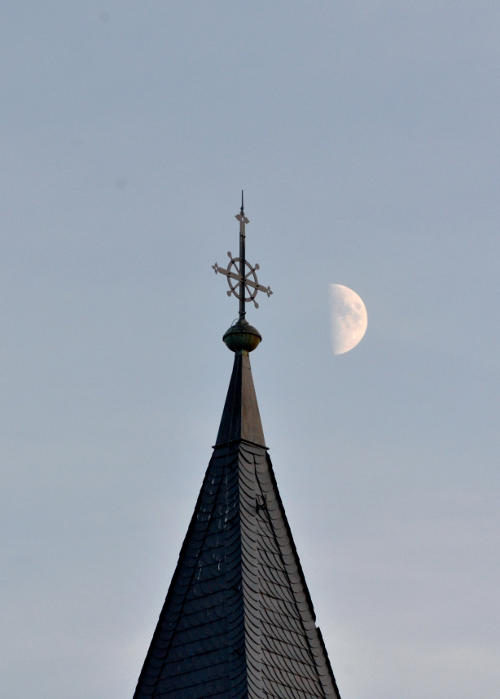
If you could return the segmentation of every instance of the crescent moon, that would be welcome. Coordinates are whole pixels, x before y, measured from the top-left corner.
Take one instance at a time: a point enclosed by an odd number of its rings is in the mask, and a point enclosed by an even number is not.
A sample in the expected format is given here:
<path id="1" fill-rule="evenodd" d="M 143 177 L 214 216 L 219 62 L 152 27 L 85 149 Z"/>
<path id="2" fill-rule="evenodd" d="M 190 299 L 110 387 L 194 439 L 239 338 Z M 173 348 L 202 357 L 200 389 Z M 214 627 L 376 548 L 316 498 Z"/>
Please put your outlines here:
<path id="1" fill-rule="evenodd" d="M 340 284 L 332 283 L 329 288 L 331 327 L 331 347 L 334 355 L 344 354 L 357 346 L 364 336 L 367 328 L 368 319 L 366 307 L 360 296 L 350 288 Z"/>

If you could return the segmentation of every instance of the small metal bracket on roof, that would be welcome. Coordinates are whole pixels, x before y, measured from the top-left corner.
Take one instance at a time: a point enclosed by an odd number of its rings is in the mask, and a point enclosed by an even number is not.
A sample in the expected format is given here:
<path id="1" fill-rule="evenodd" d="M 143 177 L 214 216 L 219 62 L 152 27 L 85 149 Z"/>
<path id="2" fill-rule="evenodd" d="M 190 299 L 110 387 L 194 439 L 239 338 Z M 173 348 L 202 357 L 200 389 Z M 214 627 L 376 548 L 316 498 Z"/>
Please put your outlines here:
<path id="1" fill-rule="evenodd" d="M 243 190 L 242 192 L 242 201 L 240 211 L 235 217 L 240 222 L 239 239 L 239 257 L 233 257 L 230 251 L 226 252 L 230 260 L 227 268 L 219 266 L 217 262 L 212 266 L 216 274 L 220 273 L 226 277 L 230 289 L 226 292 L 228 296 L 234 295 L 239 301 L 239 318 L 241 322 L 245 317 L 245 304 L 252 301 L 256 309 L 260 306 L 255 299 L 260 290 L 269 297 L 273 293 L 270 287 L 259 284 L 256 272 L 259 270 L 259 264 L 252 265 L 246 260 L 245 247 L 246 232 L 245 227 L 249 220 L 245 215 L 244 211 Z"/>
<path id="2" fill-rule="evenodd" d="M 256 496 L 256 514 L 259 514 L 260 511 L 263 510 L 267 511 L 267 503 L 266 496 Z"/>

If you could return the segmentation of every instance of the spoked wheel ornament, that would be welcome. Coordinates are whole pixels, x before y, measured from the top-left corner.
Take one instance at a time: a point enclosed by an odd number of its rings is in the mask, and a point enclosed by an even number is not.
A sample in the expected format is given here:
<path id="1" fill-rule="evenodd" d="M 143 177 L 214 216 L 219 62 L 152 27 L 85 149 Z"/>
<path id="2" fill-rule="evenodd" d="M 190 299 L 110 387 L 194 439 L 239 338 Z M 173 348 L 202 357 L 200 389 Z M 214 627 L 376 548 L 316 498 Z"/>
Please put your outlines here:
<path id="1" fill-rule="evenodd" d="M 270 287 L 265 287 L 259 284 L 256 272 L 259 268 L 259 264 L 252 265 L 244 259 L 245 273 L 243 277 L 243 282 L 244 294 L 243 299 L 244 303 L 253 302 L 256 309 L 260 306 L 255 299 L 257 295 L 258 291 L 263 291 L 268 297 L 273 293 Z M 239 272 L 241 263 L 241 257 L 233 258 L 232 254 L 229 250 L 227 254 L 230 259 L 227 269 L 221 268 L 216 264 L 212 266 L 216 273 L 225 274 L 230 289 L 226 292 L 228 296 L 233 295 L 240 300 L 241 298 L 241 276 Z"/>
<path id="2" fill-rule="evenodd" d="M 243 191 L 242 193 L 242 203 L 240 211 L 236 216 L 240 223 L 240 253 L 239 257 L 233 257 L 230 251 L 226 252 L 230 260 L 227 268 L 222 267 L 215 263 L 212 267 L 216 274 L 221 274 L 226 276 L 229 288 L 230 289 L 226 292 L 228 296 L 234 295 L 239 301 L 239 312 L 240 320 L 245 317 L 245 303 L 253 302 L 256 309 L 259 305 L 256 300 L 257 292 L 261 291 L 270 297 L 273 293 L 270 287 L 259 284 L 256 272 L 259 270 L 259 264 L 252 265 L 246 260 L 245 253 L 245 226 L 250 220 L 244 215 L 243 200 Z"/>

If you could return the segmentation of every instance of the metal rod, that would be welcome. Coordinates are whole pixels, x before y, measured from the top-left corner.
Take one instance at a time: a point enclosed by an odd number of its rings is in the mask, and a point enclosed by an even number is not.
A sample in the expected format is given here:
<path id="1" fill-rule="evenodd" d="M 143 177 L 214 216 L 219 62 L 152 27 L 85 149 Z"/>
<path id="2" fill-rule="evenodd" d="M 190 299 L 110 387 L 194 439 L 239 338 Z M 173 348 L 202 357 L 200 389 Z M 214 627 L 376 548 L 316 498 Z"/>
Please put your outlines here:
<path id="1" fill-rule="evenodd" d="M 245 276 L 246 272 L 245 257 L 245 221 L 244 210 L 243 189 L 242 191 L 242 200 L 240 212 L 241 213 L 240 224 L 240 243 L 239 250 L 240 266 L 239 271 L 240 275 L 239 296 L 239 317 L 240 321 L 245 319 L 246 312 L 245 309 Z"/>

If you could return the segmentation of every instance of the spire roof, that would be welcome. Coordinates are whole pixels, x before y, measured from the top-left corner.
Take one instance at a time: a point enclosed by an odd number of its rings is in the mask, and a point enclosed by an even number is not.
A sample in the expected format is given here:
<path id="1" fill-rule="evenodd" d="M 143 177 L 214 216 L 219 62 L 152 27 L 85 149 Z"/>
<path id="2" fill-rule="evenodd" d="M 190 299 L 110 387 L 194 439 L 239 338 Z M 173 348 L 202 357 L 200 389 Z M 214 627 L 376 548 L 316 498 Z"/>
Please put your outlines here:
<path id="1" fill-rule="evenodd" d="M 256 331 L 240 316 L 240 321 L 226 333 L 224 340 L 235 353 L 232 373 L 216 442 L 181 551 L 177 565 L 134 695 L 134 699 L 177 699 L 290 697 L 296 699 L 340 697 L 319 628 L 315 625 L 315 614 L 282 502 L 265 442 L 252 376 L 249 357 Z"/>

